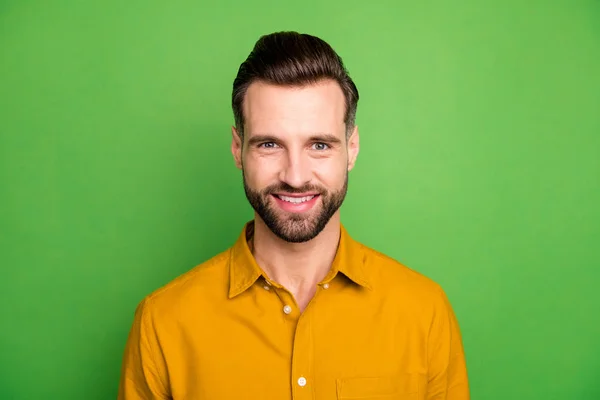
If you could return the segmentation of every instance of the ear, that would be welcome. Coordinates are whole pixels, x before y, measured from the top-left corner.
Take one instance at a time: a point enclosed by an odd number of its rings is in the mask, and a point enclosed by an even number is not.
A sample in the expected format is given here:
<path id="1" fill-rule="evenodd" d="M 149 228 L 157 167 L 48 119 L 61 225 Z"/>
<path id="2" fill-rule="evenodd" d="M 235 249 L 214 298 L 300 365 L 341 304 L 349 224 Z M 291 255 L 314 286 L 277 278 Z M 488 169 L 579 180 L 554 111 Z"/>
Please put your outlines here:
<path id="1" fill-rule="evenodd" d="M 359 142 L 359 137 L 358 126 L 355 125 L 352 133 L 348 139 L 348 145 L 347 143 L 348 151 L 348 171 L 353 169 L 357 159 L 360 147 Z"/>
<path id="2" fill-rule="evenodd" d="M 232 125 L 232 137 L 231 150 L 234 160 L 235 164 L 238 169 L 242 169 L 242 140 L 236 128 Z"/>

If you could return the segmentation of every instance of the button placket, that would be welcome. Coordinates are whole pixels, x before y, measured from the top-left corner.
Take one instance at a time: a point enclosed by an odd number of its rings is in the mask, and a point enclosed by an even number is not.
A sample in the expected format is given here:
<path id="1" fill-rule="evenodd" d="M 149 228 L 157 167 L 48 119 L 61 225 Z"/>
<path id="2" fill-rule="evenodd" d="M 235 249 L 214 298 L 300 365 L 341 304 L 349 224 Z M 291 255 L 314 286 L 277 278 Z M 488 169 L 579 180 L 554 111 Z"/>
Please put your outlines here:
<path id="1" fill-rule="evenodd" d="M 284 288 L 275 291 L 277 294 L 281 302 L 280 312 L 284 319 L 288 321 L 297 322 L 299 315 L 297 306 L 294 298 L 290 292 Z"/>
<path id="2" fill-rule="evenodd" d="M 314 349 L 313 336 L 311 324 L 311 313 L 308 309 L 299 317 L 295 332 L 292 355 L 292 382 L 293 398 L 296 400 L 306 400 L 313 399 L 314 391 L 312 378 L 314 361 Z"/>

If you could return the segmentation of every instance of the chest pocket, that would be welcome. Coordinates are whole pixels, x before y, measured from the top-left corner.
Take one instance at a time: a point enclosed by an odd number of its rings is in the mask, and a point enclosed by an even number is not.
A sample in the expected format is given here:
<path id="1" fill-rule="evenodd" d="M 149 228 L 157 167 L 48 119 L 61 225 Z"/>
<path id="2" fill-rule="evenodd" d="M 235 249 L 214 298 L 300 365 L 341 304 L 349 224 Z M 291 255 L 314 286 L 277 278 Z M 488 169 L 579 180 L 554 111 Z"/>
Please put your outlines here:
<path id="1" fill-rule="evenodd" d="M 358 377 L 338 379 L 336 383 L 338 400 L 406 400 L 420 400 L 423 396 L 423 390 L 420 390 L 420 383 L 425 377 L 421 374 L 405 374 L 394 377 Z"/>

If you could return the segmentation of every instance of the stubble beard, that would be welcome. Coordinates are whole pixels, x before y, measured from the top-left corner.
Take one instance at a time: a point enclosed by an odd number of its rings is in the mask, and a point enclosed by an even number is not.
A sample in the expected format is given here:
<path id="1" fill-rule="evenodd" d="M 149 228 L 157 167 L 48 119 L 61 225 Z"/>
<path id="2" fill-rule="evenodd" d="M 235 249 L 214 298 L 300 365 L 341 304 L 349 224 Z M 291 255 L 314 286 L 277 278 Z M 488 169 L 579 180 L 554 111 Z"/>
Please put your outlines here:
<path id="1" fill-rule="evenodd" d="M 244 188 L 247 199 L 255 211 L 275 235 L 285 241 L 292 243 L 302 243 L 313 239 L 323 230 L 332 217 L 342 205 L 347 193 L 348 181 L 348 172 L 346 172 L 342 188 L 336 191 L 331 192 L 320 186 L 309 185 L 299 188 L 292 187 L 285 183 L 274 184 L 260 191 L 251 188 L 247 183 L 244 171 L 242 169 Z M 291 194 L 311 192 L 319 194 L 318 204 L 310 210 L 304 213 L 294 213 L 281 210 L 274 204 L 273 193 L 283 192 Z"/>

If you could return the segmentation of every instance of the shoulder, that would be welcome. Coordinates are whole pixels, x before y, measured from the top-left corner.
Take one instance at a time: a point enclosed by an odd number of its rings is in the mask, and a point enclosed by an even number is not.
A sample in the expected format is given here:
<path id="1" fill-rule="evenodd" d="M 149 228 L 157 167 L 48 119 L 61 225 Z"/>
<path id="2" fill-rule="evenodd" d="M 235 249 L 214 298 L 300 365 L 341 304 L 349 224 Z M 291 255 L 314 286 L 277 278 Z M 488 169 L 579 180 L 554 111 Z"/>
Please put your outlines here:
<path id="1" fill-rule="evenodd" d="M 431 278 L 407 266 L 401 262 L 379 251 L 360 243 L 364 256 L 364 267 L 369 276 L 374 291 L 379 291 L 388 296 L 396 297 L 406 302 L 434 307 L 446 307 L 446 297 L 445 293 L 441 286 Z"/>
<path id="2" fill-rule="evenodd" d="M 196 306 L 203 301 L 209 301 L 217 296 L 222 297 L 226 296 L 227 291 L 226 288 L 229 281 L 228 270 L 231 248 L 216 255 L 177 277 L 166 284 L 150 293 L 142 300 L 142 304 L 146 307 L 151 307 L 154 313 L 163 314 L 167 314 L 173 312 L 179 313 L 184 312 L 188 309 Z"/>

